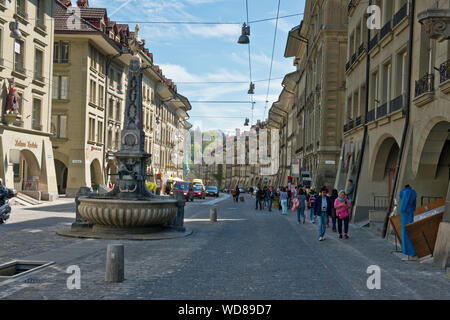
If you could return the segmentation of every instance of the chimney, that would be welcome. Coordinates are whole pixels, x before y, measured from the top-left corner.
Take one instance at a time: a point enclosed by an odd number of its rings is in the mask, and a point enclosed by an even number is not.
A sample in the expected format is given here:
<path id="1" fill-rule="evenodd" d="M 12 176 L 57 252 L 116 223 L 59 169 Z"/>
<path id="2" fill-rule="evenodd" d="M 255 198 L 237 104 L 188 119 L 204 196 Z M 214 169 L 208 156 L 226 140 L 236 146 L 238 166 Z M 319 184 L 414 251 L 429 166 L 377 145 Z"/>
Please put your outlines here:
<path id="1" fill-rule="evenodd" d="M 78 7 L 89 8 L 89 5 L 88 0 L 78 0 L 77 3 L 77 5 Z"/>

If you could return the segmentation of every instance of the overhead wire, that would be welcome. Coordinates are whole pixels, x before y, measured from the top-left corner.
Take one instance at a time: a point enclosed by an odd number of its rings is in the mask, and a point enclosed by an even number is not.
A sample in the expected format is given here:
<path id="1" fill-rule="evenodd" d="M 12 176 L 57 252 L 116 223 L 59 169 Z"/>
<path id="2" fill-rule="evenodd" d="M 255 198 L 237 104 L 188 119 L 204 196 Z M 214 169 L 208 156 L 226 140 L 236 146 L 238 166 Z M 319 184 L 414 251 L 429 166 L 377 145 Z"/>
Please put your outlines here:
<path id="1" fill-rule="evenodd" d="M 266 96 L 266 102 L 264 110 L 263 119 L 264 121 L 266 113 L 268 104 L 268 98 L 270 90 L 270 86 L 271 82 L 270 80 L 272 72 L 273 63 L 275 47 L 276 43 L 277 30 L 278 26 L 278 19 L 280 8 L 280 6 L 281 0 L 278 0 L 277 17 L 275 25 L 275 30 L 273 43 L 272 50 L 271 60 L 269 74 L 269 78 Z"/>
<path id="2" fill-rule="evenodd" d="M 252 83 L 252 73 L 251 54 L 250 42 L 249 40 L 248 47 L 248 55 L 249 69 L 250 83 L 250 87 Z M 254 107 L 253 94 L 250 94 L 250 100 L 252 104 L 251 107 L 251 113 L 252 111 L 251 119 L 251 123 L 253 123 L 254 113 Z M 248 0 L 245 0 L 246 8 L 246 14 L 247 26 L 249 26 L 249 15 Z"/>

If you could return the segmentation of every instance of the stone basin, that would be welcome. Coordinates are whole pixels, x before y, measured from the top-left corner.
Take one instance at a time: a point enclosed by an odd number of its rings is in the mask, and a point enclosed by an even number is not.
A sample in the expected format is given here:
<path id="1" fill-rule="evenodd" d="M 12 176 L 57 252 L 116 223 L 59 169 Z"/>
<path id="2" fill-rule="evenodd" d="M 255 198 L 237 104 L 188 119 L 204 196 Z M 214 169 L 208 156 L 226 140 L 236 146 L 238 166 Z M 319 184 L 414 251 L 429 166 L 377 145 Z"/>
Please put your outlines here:
<path id="1" fill-rule="evenodd" d="M 79 197 L 79 213 L 83 219 L 93 224 L 93 230 L 105 232 L 109 230 L 113 232 L 121 232 L 144 233 L 154 229 L 154 231 L 170 224 L 176 215 L 177 209 L 177 200 L 132 200 L 110 199 Z"/>

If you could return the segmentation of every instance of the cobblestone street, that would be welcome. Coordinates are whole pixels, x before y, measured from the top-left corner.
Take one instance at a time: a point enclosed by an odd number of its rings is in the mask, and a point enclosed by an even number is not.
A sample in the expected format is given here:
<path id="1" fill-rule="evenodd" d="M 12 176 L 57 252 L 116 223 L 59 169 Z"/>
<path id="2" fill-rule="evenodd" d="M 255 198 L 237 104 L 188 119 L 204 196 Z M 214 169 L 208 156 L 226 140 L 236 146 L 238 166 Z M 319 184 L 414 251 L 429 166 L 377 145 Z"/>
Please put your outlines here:
<path id="1" fill-rule="evenodd" d="M 69 227 L 74 217 L 74 200 L 67 199 L 59 200 L 57 204 L 24 208 L 14 207 L 12 216 L 8 223 L 0 226 L 0 262 L 5 263 L 15 259 L 26 260 L 55 261 L 53 265 L 13 281 L 7 280 L 0 283 L 0 299 L 450 299 L 450 282 L 443 272 L 429 263 L 405 262 L 390 252 L 395 248 L 393 244 L 376 236 L 372 231 L 352 225 L 350 229 L 350 240 L 341 240 L 327 229 L 326 241 L 318 242 L 316 226 L 307 221 L 306 225 L 298 225 L 292 211 L 286 218 L 277 209 L 271 212 L 254 210 L 254 200 L 247 195 L 245 203 L 233 203 L 229 197 L 217 203 L 219 222 L 213 223 L 209 222 L 210 199 L 195 201 L 186 205 L 185 226 L 195 231 L 189 237 L 175 239 L 152 241 L 120 241 L 125 247 L 125 282 L 118 284 L 104 283 L 106 246 L 119 241 L 89 240 L 67 238 L 56 235 L 56 231 Z M 65 271 L 69 265 L 78 265 L 81 270 L 81 290 L 68 290 L 66 284 L 69 274 Z M 366 283 L 369 276 L 366 271 L 370 265 L 378 265 L 381 269 L 381 290 L 368 290 Z"/>

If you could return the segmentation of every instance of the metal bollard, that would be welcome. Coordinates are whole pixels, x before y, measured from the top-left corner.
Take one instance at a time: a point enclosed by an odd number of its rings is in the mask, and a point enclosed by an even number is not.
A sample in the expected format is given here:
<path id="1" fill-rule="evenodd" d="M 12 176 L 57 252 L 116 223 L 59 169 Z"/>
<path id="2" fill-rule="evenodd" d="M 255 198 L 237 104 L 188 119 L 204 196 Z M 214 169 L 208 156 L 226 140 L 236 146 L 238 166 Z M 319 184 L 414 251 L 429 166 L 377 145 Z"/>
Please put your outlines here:
<path id="1" fill-rule="evenodd" d="M 124 279 L 124 248 L 123 244 L 110 244 L 107 248 L 106 270 L 105 277 L 105 282 L 122 282 Z"/>
<path id="2" fill-rule="evenodd" d="M 217 209 L 216 207 L 212 207 L 211 209 L 210 207 L 210 221 L 213 222 L 217 222 Z"/>

